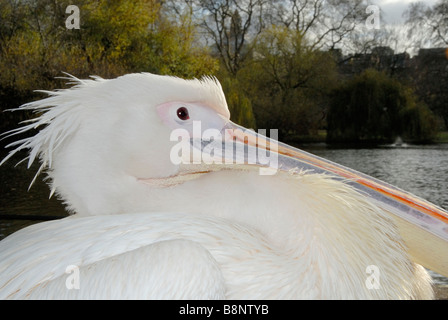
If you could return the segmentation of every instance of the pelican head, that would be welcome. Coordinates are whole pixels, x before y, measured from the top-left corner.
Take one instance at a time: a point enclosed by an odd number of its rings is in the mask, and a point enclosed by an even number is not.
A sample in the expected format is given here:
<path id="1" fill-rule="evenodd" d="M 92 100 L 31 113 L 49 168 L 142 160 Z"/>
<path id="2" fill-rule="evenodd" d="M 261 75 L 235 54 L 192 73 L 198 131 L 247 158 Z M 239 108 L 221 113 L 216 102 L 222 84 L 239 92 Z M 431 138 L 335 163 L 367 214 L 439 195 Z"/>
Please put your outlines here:
<path id="1" fill-rule="evenodd" d="M 193 121 L 202 123 L 202 130 L 209 128 L 217 128 L 221 130 L 229 120 L 230 114 L 220 84 L 216 79 L 207 77 L 200 80 L 188 80 L 145 73 L 127 75 L 111 80 L 96 78 L 89 80 L 70 79 L 76 83 L 71 89 L 48 92 L 48 98 L 22 106 L 22 108 L 44 113 L 31 121 L 32 123 L 11 133 L 14 134 L 38 127 L 46 127 L 33 137 L 20 141 L 20 145 L 10 156 L 21 149 L 27 148 L 31 150 L 28 162 L 29 166 L 39 157 L 42 164 L 39 172 L 46 169 L 51 181 L 51 188 L 67 205 L 70 211 L 82 215 L 98 215 L 140 211 L 148 208 L 144 205 L 151 201 L 148 192 L 148 180 L 174 177 L 180 174 L 180 164 L 170 160 L 172 149 L 178 142 L 171 138 L 173 130 L 193 135 Z"/>
<path id="2" fill-rule="evenodd" d="M 38 158 L 41 163 L 39 173 L 46 170 L 51 182 L 51 188 L 77 216 L 114 215 L 147 212 L 178 212 L 214 216 L 249 226 L 262 233 L 270 243 L 303 264 L 302 270 L 293 272 L 300 279 L 314 279 L 314 284 L 356 273 L 357 281 L 339 279 L 316 296 L 332 298 L 337 291 L 344 297 L 427 297 L 432 295 L 427 274 L 414 261 L 447 276 L 448 216 L 444 210 L 380 181 L 247 130 L 231 122 L 226 100 L 219 82 L 213 78 L 186 80 L 174 77 L 142 73 L 131 74 L 108 80 L 96 77 L 88 80 L 71 79 L 75 85 L 69 89 L 47 92 L 48 97 L 22 106 L 21 110 L 32 110 L 40 114 L 22 127 L 9 132 L 10 137 L 38 127 L 42 128 L 36 135 L 10 144 L 14 149 L 3 162 L 22 149 L 29 149 L 28 165 Z M 372 265 L 379 267 L 390 290 L 383 294 L 365 287 L 366 268 Z M 266 152 L 275 157 L 275 161 L 266 161 Z M 362 286 L 361 293 L 352 291 Z"/>

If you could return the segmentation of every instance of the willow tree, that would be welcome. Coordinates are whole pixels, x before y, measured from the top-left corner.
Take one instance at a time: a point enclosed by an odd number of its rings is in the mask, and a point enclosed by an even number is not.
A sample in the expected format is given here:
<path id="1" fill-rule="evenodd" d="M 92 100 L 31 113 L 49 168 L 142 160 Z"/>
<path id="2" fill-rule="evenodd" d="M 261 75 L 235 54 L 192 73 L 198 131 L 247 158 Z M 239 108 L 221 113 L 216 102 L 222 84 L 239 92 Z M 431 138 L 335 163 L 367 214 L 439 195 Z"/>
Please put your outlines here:
<path id="1" fill-rule="evenodd" d="M 430 141 L 435 135 L 435 119 L 430 110 L 423 104 L 418 101 L 412 90 L 404 86 L 397 80 L 389 77 L 384 73 L 369 68 L 361 74 L 345 82 L 334 90 L 327 119 L 328 125 L 327 137 L 329 142 L 378 142 L 391 141 L 400 136 L 404 139 L 416 141 Z"/>

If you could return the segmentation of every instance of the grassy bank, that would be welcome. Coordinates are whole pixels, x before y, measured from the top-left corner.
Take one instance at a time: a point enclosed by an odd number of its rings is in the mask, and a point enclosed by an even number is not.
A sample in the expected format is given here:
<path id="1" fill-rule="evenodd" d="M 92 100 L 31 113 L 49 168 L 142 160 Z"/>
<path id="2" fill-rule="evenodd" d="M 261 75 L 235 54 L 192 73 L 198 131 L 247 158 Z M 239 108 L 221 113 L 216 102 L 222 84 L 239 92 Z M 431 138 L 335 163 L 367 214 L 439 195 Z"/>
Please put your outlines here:
<path id="1" fill-rule="evenodd" d="M 317 130 L 317 133 L 313 135 L 290 135 L 286 137 L 285 138 L 282 142 L 289 143 L 315 143 L 326 142 L 326 138 L 327 134 L 326 130 Z"/>
<path id="2" fill-rule="evenodd" d="M 435 140 L 436 143 L 448 143 L 448 131 L 441 131 L 443 132 L 439 132 L 436 137 Z"/>

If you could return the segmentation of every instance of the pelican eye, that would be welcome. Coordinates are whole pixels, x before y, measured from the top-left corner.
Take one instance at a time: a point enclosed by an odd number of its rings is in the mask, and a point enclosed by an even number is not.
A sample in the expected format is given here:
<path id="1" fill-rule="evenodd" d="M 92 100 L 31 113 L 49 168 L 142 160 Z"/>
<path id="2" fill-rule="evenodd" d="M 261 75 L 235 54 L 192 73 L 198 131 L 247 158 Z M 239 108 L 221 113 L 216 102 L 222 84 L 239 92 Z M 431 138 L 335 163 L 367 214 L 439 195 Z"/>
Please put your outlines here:
<path id="1" fill-rule="evenodd" d="M 179 108 L 178 108 L 176 113 L 179 119 L 185 121 L 189 119 L 190 119 L 188 109 L 185 107 L 181 107 Z"/>

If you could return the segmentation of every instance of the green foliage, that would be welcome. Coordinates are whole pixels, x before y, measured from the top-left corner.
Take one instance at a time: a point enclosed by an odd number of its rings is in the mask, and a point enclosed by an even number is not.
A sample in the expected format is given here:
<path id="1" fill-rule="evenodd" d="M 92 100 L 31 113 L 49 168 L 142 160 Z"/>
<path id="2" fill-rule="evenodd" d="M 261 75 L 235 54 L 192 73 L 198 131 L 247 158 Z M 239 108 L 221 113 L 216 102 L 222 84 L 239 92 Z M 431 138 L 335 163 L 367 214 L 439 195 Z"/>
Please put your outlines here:
<path id="1" fill-rule="evenodd" d="M 189 78 L 213 75 L 218 69 L 218 61 L 210 55 L 207 48 L 198 44 L 196 28 L 187 14 L 180 16 L 170 16 L 169 12 L 162 9 L 163 2 L 155 0 L 112 1 L 80 0 L 76 2 L 80 12 L 80 29 L 67 29 L 65 23 L 69 15 L 64 11 L 71 2 L 67 0 L 32 0 L 28 1 L 1 1 L 0 6 L 0 70 L 0 110 L 13 108 L 36 97 L 32 90 L 60 88 L 64 86 L 64 81 L 56 78 L 63 76 L 62 72 L 67 72 L 81 78 L 93 75 L 109 78 L 132 72 L 148 72 L 173 75 Z M 19 114 L 0 113 L 1 131 L 9 129 L 11 124 L 21 120 Z"/>
<path id="2" fill-rule="evenodd" d="M 402 131 L 402 136 L 406 139 L 413 141 L 420 142 L 432 142 L 436 138 L 437 134 L 437 122 L 431 110 L 424 104 L 413 104 L 401 110 L 400 114 Z"/>
<path id="3" fill-rule="evenodd" d="M 172 19 L 164 18 L 159 19 L 151 40 L 152 48 L 155 53 L 151 55 L 152 63 L 156 68 L 156 72 L 162 74 L 173 75 L 188 78 L 200 77 L 206 75 L 212 75 L 217 72 L 219 65 L 218 61 L 210 55 L 208 48 L 195 46 L 199 42 L 197 38 L 197 33 L 189 15 L 186 14 L 181 16 L 178 21 L 173 21 Z"/>
<path id="4" fill-rule="evenodd" d="M 231 120 L 236 123 L 250 129 L 256 129 L 256 123 L 252 108 L 251 100 L 244 94 L 241 89 L 241 85 L 237 79 L 231 76 L 224 77 L 220 81 L 224 91 L 231 116 Z"/>
<path id="5" fill-rule="evenodd" d="M 335 77 L 335 65 L 328 53 L 315 50 L 308 46 L 300 32 L 283 27 L 274 27 L 264 31 L 258 38 L 254 50 L 254 58 L 238 75 L 242 83 L 247 83 L 246 90 L 252 103 L 258 127 L 265 129 L 278 129 L 281 139 L 287 139 L 299 135 L 317 134 L 317 130 L 322 126 L 324 103 L 328 92 L 333 85 Z"/>
<path id="6" fill-rule="evenodd" d="M 418 102 L 412 91 L 404 86 L 398 81 L 389 77 L 383 73 L 370 69 L 347 81 L 334 90 L 327 119 L 328 125 L 327 141 L 390 141 L 399 136 L 405 139 L 423 141 L 430 140 L 435 134 L 434 117 L 426 106 Z"/>

